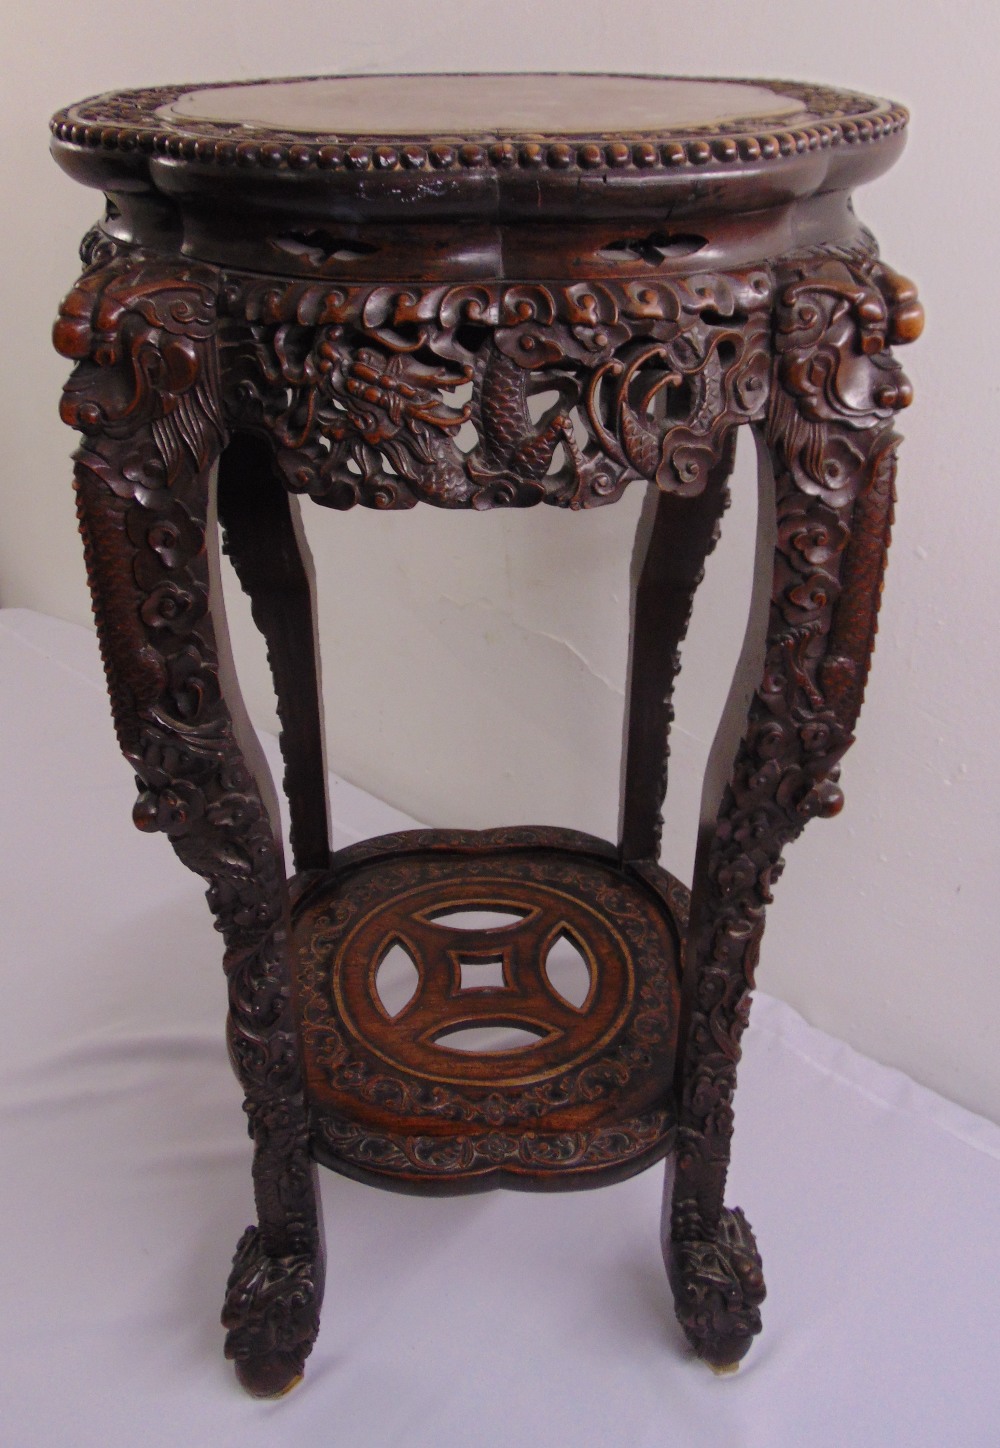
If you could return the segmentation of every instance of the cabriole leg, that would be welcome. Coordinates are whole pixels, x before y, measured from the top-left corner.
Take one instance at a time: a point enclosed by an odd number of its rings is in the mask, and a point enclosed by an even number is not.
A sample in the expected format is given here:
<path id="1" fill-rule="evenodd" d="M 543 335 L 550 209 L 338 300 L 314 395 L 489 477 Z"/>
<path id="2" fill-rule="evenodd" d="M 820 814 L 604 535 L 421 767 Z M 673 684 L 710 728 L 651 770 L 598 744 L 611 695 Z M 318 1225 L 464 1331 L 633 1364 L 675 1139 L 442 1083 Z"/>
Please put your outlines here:
<path id="1" fill-rule="evenodd" d="M 227 667 L 225 629 L 213 624 L 212 607 L 219 590 L 209 571 L 214 544 L 213 467 L 224 443 L 216 346 L 216 273 L 208 266 L 169 264 L 134 251 L 110 255 L 104 249 L 67 298 L 54 334 L 58 349 L 77 363 L 64 396 L 62 417 L 86 437 L 76 456 L 77 499 L 93 599 L 119 743 L 136 773 L 140 792 L 134 814 L 139 828 L 166 832 L 179 857 L 208 882 L 208 901 L 225 940 L 230 1054 L 244 1089 L 254 1144 L 254 1182 L 259 1221 L 240 1240 L 223 1316 L 228 1332 L 226 1348 L 245 1387 L 257 1395 L 276 1395 L 296 1381 L 317 1333 L 323 1269 L 316 1196 L 289 995 L 286 888 L 269 784 Z"/>
<path id="2" fill-rule="evenodd" d="M 832 815 L 843 803 L 836 781 L 860 709 L 872 647 L 892 512 L 897 439 L 891 415 L 910 401 L 910 388 L 887 346 L 918 336 L 922 316 L 911 285 L 880 264 L 870 237 L 849 248 L 829 248 L 786 258 L 776 269 L 771 395 L 766 424 L 757 428 L 762 457 L 762 493 L 762 525 L 774 529 L 773 574 L 762 671 L 746 713 L 743 686 L 753 660 L 753 625 L 707 777 L 685 968 L 678 1085 L 679 1125 L 670 1219 L 663 1246 L 680 1320 L 695 1351 L 717 1369 L 737 1365 L 759 1330 L 764 1281 L 753 1235 L 743 1213 L 723 1206 L 733 1124 L 733 1100 L 741 1036 L 747 1020 L 765 912 L 786 846 L 814 815 Z"/>

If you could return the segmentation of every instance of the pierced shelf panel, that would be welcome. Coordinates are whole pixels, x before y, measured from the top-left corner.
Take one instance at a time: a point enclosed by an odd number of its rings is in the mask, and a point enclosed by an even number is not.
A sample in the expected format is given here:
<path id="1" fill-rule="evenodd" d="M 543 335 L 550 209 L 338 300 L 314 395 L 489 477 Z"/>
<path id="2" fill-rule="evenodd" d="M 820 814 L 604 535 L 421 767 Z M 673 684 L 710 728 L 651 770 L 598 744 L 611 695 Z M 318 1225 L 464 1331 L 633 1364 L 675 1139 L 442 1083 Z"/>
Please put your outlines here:
<path id="1" fill-rule="evenodd" d="M 414 831 L 370 841 L 334 855 L 331 872 L 304 878 L 293 912 L 297 1007 L 303 1038 L 313 1155 L 334 1169 L 388 1186 L 458 1191 L 494 1185 L 566 1187 L 630 1175 L 667 1151 L 674 1127 L 672 1077 L 677 1028 L 679 961 L 687 908 L 687 890 L 663 871 L 622 867 L 612 846 L 587 836 L 553 829 L 510 829 L 479 832 Z M 385 998 L 383 967 L 402 951 L 414 966 L 413 990 L 403 1003 Z M 578 957 L 576 989 L 562 991 L 552 964 L 569 944 Z"/>

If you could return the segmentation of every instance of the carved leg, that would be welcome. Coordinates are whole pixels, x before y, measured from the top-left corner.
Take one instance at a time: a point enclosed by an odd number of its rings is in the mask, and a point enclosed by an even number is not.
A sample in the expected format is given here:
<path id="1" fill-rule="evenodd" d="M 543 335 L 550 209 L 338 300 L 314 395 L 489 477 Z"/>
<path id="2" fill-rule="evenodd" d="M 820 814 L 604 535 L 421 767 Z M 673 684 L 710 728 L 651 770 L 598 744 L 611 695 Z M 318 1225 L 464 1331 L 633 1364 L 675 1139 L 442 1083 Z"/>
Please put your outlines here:
<path id="1" fill-rule="evenodd" d="M 269 445 L 250 434 L 235 435 L 220 459 L 218 501 L 226 548 L 242 586 L 250 599 L 254 620 L 266 640 L 281 723 L 281 744 L 285 765 L 285 789 L 290 805 L 292 850 L 297 869 L 326 869 L 330 860 L 323 727 L 318 672 L 311 560 L 301 527 L 298 499 L 290 497 L 275 469 Z"/>
<path id="2" fill-rule="evenodd" d="M 208 881 L 208 901 L 225 940 L 231 1056 L 243 1087 L 255 1146 L 254 1179 L 259 1221 L 241 1239 L 225 1305 L 226 1348 L 245 1387 L 259 1395 L 279 1393 L 295 1380 L 315 1339 L 322 1288 L 322 1254 L 289 990 L 286 895 L 281 852 L 266 802 L 270 789 L 232 684 L 226 675 L 225 633 L 211 621 L 219 587 L 208 575 L 214 552 L 211 471 L 225 439 L 219 401 L 215 308 L 217 277 L 210 267 L 166 263 L 135 252 L 100 258 L 66 298 L 54 336 L 58 349 L 77 363 L 63 399 L 63 419 L 86 435 L 76 457 L 76 490 L 92 594 L 119 742 L 138 778 L 137 826 L 166 832 L 180 858 Z"/>
<path id="3" fill-rule="evenodd" d="M 789 258 L 777 268 L 771 395 L 767 421 L 759 436 L 765 489 L 773 468 L 774 498 L 761 501 L 762 522 L 776 530 L 764 664 L 747 713 L 740 700 L 753 649 L 747 649 L 707 782 L 685 975 L 678 1095 L 680 1115 L 671 1222 L 664 1249 L 680 1320 L 696 1352 L 719 1369 L 737 1364 L 759 1329 L 764 1283 L 754 1239 L 743 1213 L 722 1207 L 732 1131 L 736 1069 L 771 885 L 782 870 L 782 851 L 812 816 L 836 814 L 843 800 L 835 782 L 860 709 L 874 634 L 892 511 L 896 445 L 891 414 L 910 401 L 910 388 L 887 346 L 919 335 L 920 313 L 912 287 L 879 264 L 866 240 L 853 249 L 831 249 Z M 732 723 L 741 714 L 744 722 L 734 761 Z M 715 781 L 725 760 L 730 781 L 721 790 Z"/>
<path id="4" fill-rule="evenodd" d="M 662 825 L 661 813 L 666 791 L 673 688 L 680 666 L 679 651 L 690 621 L 694 595 L 704 575 L 705 560 L 718 539 L 719 521 L 728 499 L 727 482 L 732 469 L 736 432 L 732 427 L 721 446 L 718 458 L 709 470 L 704 491 L 690 499 L 649 487 L 644 504 L 633 555 L 630 663 L 624 736 L 620 846 L 623 861 L 658 860 Z"/>

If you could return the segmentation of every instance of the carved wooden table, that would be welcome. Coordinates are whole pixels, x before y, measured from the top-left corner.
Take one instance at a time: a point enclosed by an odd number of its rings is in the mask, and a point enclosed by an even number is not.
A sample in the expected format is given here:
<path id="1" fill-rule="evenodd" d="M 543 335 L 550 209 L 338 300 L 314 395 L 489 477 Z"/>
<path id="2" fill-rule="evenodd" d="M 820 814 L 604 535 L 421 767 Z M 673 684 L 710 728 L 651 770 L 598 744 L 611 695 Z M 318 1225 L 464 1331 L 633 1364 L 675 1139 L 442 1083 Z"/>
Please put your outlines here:
<path id="1" fill-rule="evenodd" d="M 166 833 L 183 862 L 202 875 L 225 946 L 231 1056 L 247 1097 L 259 1221 L 239 1241 L 224 1310 L 228 1353 L 251 1393 L 274 1395 L 296 1382 L 317 1332 L 324 1274 L 313 1162 L 394 1189 L 577 1188 L 623 1177 L 668 1154 L 674 1206 L 664 1251 L 680 1319 L 696 1352 L 716 1368 L 736 1365 L 761 1325 L 762 1267 L 745 1216 L 723 1206 L 737 1063 L 763 925 L 783 850 L 810 818 L 839 810 L 838 771 L 862 701 L 891 520 L 896 443 L 891 420 L 911 391 L 888 346 L 918 336 L 922 316 L 911 285 L 884 265 L 852 209 L 850 188 L 883 172 L 902 150 L 906 111 L 867 97 L 790 83 L 587 76 L 347 78 L 133 91 L 89 99 L 53 119 L 54 155 L 70 176 L 107 193 L 107 214 L 83 242 L 84 273 L 61 309 L 55 345 L 75 363 L 61 413 L 85 437 L 75 459 L 79 514 L 119 743 L 138 777 L 137 826 Z M 635 481 L 649 486 L 637 547 L 620 836 L 616 844 L 553 829 L 403 833 L 330 854 L 310 583 L 297 523 L 297 493 L 333 508 L 604 506 Z M 690 919 L 688 891 L 658 866 L 671 693 L 692 600 L 725 503 L 737 427 L 751 424 L 762 456 L 758 570 L 746 645 L 708 770 Z M 215 519 L 268 646 L 280 714 L 296 873 L 286 881 L 274 799 L 240 704 L 219 612 Z M 470 1052 L 468 1033 L 488 1025 L 517 1032 L 497 1048 Z M 582 971 L 572 979 L 555 968 L 569 946 Z"/>

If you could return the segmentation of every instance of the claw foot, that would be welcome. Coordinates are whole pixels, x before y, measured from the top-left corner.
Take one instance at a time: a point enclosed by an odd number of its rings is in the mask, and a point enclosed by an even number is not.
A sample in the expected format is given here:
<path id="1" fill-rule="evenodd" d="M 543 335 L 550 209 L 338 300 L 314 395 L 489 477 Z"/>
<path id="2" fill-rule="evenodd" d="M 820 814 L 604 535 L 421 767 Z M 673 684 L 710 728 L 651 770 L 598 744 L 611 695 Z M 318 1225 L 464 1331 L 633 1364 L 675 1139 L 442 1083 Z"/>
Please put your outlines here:
<path id="1" fill-rule="evenodd" d="M 762 1265 L 751 1228 L 740 1209 L 724 1209 L 715 1241 L 687 1240 L 671 1242 L 668 1268 L 678 1318 L 695 1352 L 713 1368 L 734 1370 L 762 1328 L 759 1306 L 765 1295 Z"/>
<path id="2" fill-rule="evenodd" d="M 311 1350 L 318 1331 L 320 1306 L 315 1257 L 307 1253 L 270 1256 L 263 1250 L 258 1227 L 249 1227 L 239 1241 L 228 1283 L 222 1322 L 227 1329 L 225 1356 L 233 1361 L 240 1384 L 254 1397 L 279 1397 L 292 1389 L 302 1377 L 305 1360 Z"/>

